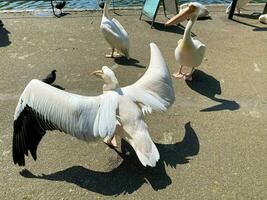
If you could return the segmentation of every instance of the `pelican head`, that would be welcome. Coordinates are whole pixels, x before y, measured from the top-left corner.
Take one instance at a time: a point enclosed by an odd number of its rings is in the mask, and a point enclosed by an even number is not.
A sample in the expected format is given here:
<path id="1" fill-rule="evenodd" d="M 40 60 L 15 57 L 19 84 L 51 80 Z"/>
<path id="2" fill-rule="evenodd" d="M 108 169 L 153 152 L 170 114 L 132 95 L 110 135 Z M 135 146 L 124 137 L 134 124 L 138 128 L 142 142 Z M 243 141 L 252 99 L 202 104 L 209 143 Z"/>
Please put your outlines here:
<path id="1" fill-rule="evenodd" d="M 93 75 L 97 76 L 99 78 L 103 79 L 104 83 L 103 87 L 103 91 L 107 91 L 112 90 L 117 88 L 119 83 L 114 73 L 109 67 L 105 66 L 103 66 L 101 70 L 98 70 L 91 73 Z"/>
<path id="2" fill-rule="evenodd" d="M 205 8 L 203 5 L 197 2 L 193 2 L 188 4 L 187 8 L 183 9 L 179 14 L 169 20 L 165 23 L 166 26 L 171 25 L 177 24 L 184 21 L 188 19 L 190 19 L 194 18 L 196 20 L 198 16 Z"/>

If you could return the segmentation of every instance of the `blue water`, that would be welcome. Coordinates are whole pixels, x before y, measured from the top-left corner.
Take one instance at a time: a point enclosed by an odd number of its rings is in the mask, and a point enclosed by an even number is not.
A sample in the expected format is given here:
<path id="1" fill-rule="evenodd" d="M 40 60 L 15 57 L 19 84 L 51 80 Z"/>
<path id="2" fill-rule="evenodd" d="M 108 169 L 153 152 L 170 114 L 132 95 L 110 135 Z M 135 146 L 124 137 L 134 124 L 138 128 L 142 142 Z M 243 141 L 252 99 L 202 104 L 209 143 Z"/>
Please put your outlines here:
<path id="1" fill-rule="evenodd" d="M 0 10 L 25 10 L 25 9 L 29 10 L 40 9 L 50 9 L 51 7 L 50 0 L 34 0 L 36 1 L 30 0 L 0 0 Z M 67 4 L 66 4 L 65 8 L 72 9 L 99 9 L 98 4 L 99 0 L 67 0 Z M 114 6 L 117 7 L 127 7 L 142 6 L 144 0 L 114 0 Z M 210 3 L 217 4 L 223 4 L 228 3 L 232 0 L 198 0 L 198 2 L 205 4 L 212 4 Z M 266 1 L 264 0 L 255 0 L 251 2 L 258 2 L 262 3 Z M 178 1 L 178 5 L 184 2 L 188 2 L 185 0 L 181 0 L 183 1 Z"/>

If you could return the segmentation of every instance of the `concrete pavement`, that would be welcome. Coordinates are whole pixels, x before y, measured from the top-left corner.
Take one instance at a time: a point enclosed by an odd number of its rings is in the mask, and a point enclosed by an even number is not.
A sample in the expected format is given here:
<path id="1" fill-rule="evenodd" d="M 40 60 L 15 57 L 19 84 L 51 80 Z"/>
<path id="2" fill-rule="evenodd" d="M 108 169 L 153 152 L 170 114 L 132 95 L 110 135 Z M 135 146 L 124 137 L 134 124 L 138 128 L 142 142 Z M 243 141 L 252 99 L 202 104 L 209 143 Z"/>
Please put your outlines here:
<path id="1" fill-rule="evenodd" d="M 42 78 L 52 69 L 57 69 L 57 83 L 74 93 L 86 95 L 97 95 L 101 93 L 102 81 L 93 77 L 89 73 L 104 65 L 113 66 L 121 87 L 130 84 L 137 80 L 145 71 L 150 59 L 149 42 L 155 42 L 162 52 L 171 72 L 178 70 L 174 55 L 174 50 L 184 31 L 181 27 L 164 28 L 163 24 L 166 20 L 161 10 L 156 20 L 155 28 L 151 29 L 149 23 L 143 20 L 139 21 L 140 10 L 118 10 L 119 15 L 111 14 L 117 18 L 129 33 L 131 42 L 130 61 L 123 59 L 108 59 L 103 56 L 109 51 L 108 45 L 102 36 L 99 26 L 101 19 L 101 12 L 73 12 L 61 18 L 45 17 L 37 17 L 29 13 L 1 13 L 0 17 L 5 25 L 0 29 L 0 43 L 0 125 L 1 129 L 0 140 L 0 199 L 104 199 L 110 196 L 117 199 L 267 199 L 267 127 L 266 123 L 267 111 L 267 55 L 267 25 L 260 24 L 254 15 L 249 15 L 254 11 L 262 11 L 263 5 L 249 6 L 243 15 L 234 17 L 238 22 L 228 20 L 224 11 L 226 6 L 208 6 L 213 19 L 197 21 L 192 31 L 207 47 L 205 60 L 195 73 L 193 82 L 187 83 L 183 80 L 173 79 L 177 100 L 167 113 L 155 113 L 145 118 L 151 134 L 160 152 L 161 158 L 156 168 L 143 168 L 133 154 L 123 159 L 105 145 L 100 140 L 89 144 L 58 132 L 48 132 L 40 144 L 38 150 L 38 158 L 36 163 L 31 157 L 27 159 L 25 168 L 16 167 L 12 161 L 12 131 L 13 115 L 19 96 L 28 82 L 34 78 Z M 128 145 L 122 142 L 122 146 Z"/>

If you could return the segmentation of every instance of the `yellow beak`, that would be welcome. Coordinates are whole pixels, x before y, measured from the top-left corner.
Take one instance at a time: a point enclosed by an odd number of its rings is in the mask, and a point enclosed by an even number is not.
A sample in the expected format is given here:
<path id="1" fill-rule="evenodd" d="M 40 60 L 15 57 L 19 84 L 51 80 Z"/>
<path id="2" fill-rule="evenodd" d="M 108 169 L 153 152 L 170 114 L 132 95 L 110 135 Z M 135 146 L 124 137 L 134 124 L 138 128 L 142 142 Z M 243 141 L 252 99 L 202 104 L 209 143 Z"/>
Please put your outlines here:
<path id="1" fill-rule="evenodd" d="M 180 13 L 169 20 L 165 23 L 165 26 L 170 26 L 176 24 L 177 24 L 184 21 L 188 19 L 195 10 L 197 8 L 193 5 L 190 5 L 186 8 Z"/>
<path id="2" fill-rule="evenodd" d="M 103 74 L 103 71 L 101 70 L 97 70 L 93 72 L 92 71 L 91 75 L 95 75 L 97 77 L 102 78 Z"/>

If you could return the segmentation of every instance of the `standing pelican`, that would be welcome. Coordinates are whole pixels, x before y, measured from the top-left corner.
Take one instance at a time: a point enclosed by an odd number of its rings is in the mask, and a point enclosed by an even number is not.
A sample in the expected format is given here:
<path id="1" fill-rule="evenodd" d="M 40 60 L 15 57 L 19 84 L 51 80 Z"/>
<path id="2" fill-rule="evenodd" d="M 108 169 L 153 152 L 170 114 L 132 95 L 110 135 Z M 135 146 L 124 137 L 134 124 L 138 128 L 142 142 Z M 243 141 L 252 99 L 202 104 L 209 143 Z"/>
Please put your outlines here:
<path id="1" fill-rule="evenodd" d="M 240 12 L 241 8 L 242 8 L 251 0 L 238 0 L 236 5 L 236 9 L 238 13 L 238 14 L 242 13 Z M 226 13 L 229 13 L 232 5 L 232 1 L 227 8 L 226 11 Z"/>
<path id="2" fill-rule="evenodd" d="M 107 0 L 104 6 L 104 10 L 101 22 L 100 29 L 101 29 L 104 36 L 104 37 L 109 44 L 111 46 L 112 50 L 111 54 L 105 56 L 108 57 L 112 57 L 120 55 L 117 53 L 121 53 L 124 55 L 129 59 L 129 46 L 130 46 L 129 42 L 129 38 L 127 33 L 121 24 L 114 18 L 110 19 L 108 12 L 111 1 L 112 0 Z M 117 52 L 114 51 L 117 50 Z"/>
<path id="3" fill-rule="evenodd" d="M 199 66 L 202 62 L 205 52 L 206 46 L 198 40 L 191 37 L 191 30 L 194 24 L 197 19 L 200 12 L 204 7 L 199 3 L 193 2 L 195 3 L 190 3 L 187 8 L 183 10 L 183 11 L 166 22 L 165 25 L 167 26 L 179 23 L 189 18 L 189 20 L 186 26 L 184 33 L 183 38 L 178 41 L 178 45 L 176 49 L 175 50 L 175 57 L 178 62 L 179 62 L 180 66 L 180 67 L 179 71 L 173 74 L 174 77 L 179 78 L 177 77 L 183 78 L 186 80 L 192 80 L 192 74 L 194 70 L 194 68 Z M 191 72 L 187 74 L 186 74 L 182 72 L 183 66 L 185 66 L 191 68 Z"/>
<path id="4" fill-rule="evenodd" d="M 115 135 L 125 139 L 134 149 L 141 163 L 145 166 L 155 166 L 160 156 L 157 148 L 153 142 L 149 134 L 148 127 L 144 120 L 144 114 L 154 111 L 166 111 L 169 106 L 171 106 L 175 99 L 171 78 L 166 64 L 160 51 L 156 45 L 152 43 L 150 44 L 151 54 L 150 64 L 144 75 L 137 81 L 133 84 L 122 88 L 119 87 L 117 78 L 112 70 L 105 66 L 101 69 L 92 73 L 101 78 L 104 82 L 102 95 L 92 97 L 73 94 L 56 88 L 37 80 L 30 81 L 21 95 L 14 114 L 13 135 L 13 160 L 15 164 L 21 165 L 25 165 L 25 157 L 29 150 L 35 161 L 37 157 L 37 147 L 47 130 L 58 130 L 69 134 L 83 140 L 88 141 L 95 137 L 102 137 L 107 144 L 116 146 L 116 142 Z"/>

